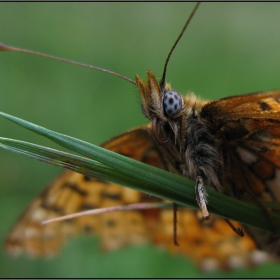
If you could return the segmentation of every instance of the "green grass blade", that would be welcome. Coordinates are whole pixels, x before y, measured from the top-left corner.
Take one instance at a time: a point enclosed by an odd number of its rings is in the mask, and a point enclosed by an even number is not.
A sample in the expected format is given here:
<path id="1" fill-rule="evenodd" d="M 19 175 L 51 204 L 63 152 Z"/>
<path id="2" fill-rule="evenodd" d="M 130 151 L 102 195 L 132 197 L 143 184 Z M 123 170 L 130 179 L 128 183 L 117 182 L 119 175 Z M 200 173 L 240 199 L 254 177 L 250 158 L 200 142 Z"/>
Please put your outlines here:
<path id="1" fill-rule="evenodd" d="M 153 192 L 149 192 L 149 189 L 151 189 L 151 184 L 147 185 L 145 181 L 138 180 L 133 177 L 135 176 L 128 176 L 112 168 L 94 160 L 76 155 L 54 149 L 22 141 L 0 137 L 0 147 L 32 158 L 43 162 L 57 166 L 66 168 L 83 174 L 89 176 L 105 181 L 115 183 L 129 187 L 133 185 L 133 188 L 143 192 L 144 191 L 148 192 L 149 194 L 153 195 Z M 193 205 L 197 207 L 196 203 Z"/>
<path id="2" fill-rule="evenodd" d="M 173 187 L 174 179 L 173 174 L 134 160 L 116 153 L 113 153 L 105 149 L 75 138 L 58 133 L 37 125 L 7 114 L 0 112 L 0 115 L 12 121 L 21 126 L 26 128 L 55 142 L 64 147 L 100 162 L 117 170 L 122 173 L 130 175 L 130 174 L 134 174 L 135 178 L 141 181 L 145 180 L 147 184 L 156 181 L 159 183 L 159 188 L 155 187 L 149 192 L 154 195 L 161 192 L 163 196 L 170 197 L 174 193 L 179 197 L 184 194 L 186 194 L 190 197 L 194 196 L 193 182 L 184 178 L 178 177 L 180 184 L 180 189 L 174 189 Z M 186 181 L 189 187 L 186 188 Z M 165 189 L 161 189 L 163 185 Z"/>
<path id="3" fill-rule="evenodd" d="M 58 133 L 52 131 L 20 119 L 3 113 L 0 114 L 16 123 L 50 139 L 59 144 L 74 151 L 94 159 L 94 160 L 70 154 L 28 143 L 20 141 L 2 138 L 0 140 L 2 147 L 34 157 L 56 165 L 63 166 L 84 174 L 91 176 L 89 172 L 97 172 L 97 166 L 99 173 L 104 168 L 106 175 L 102 175 L 105 180 L 127 186 L 143 192 L 173 201 L 186 206 L 197 208 L 197 204 L 195 200 L 194 183 L 187 179 L 131 159 L 69 136 Z M 225 196 L 211 189 L 207 188 L 209 200 L 208 208 L 212 214 L 235 220 L 245 224 L 257 227 L 272 232 L 271 225 L 267 218 L 259 207 Z M 280 229 L 280 217 L 272 213 L 271 215 Z"/>
<path id="4" fill-rule="evenodd" d="M 86 175 L 95 177 L 99 179 L 127 186 L 133 185 L 134 189 L 164 198 L 169 199 L 170 196 L 164 194 L 164 188 L 162 193 L 155 191 L 158 188 L 145 177 L 139 179 L 136 173 L 129 174 L 120 172 L 118 169 L 113 168 L 91 159 L 56 150 L 51 148 L 44 147 L 34 144 L 22 141 L 4 138 L 0 138 L 0 147 L 4 148 L 8 150 L 22 154 L 36 159 L 50 164 L 70 169 Z M 194 198 L 194 193 L 192 193 L 185 202 L 190 206 L 197 207 L 197 204 Z M 185 179 L 172 174 L 170 174 L 176 178 L 173 181 L 179 178 L 183 183 L 183 188 L 185 188 Z M 157 172 L 162 170 L 152 167 Z M 163 171 L 168 175 L 171 173 Z M 193 183 L 191 187 L 193 191 Z M 128 159 L 125 156 L 124 159 Z"/>

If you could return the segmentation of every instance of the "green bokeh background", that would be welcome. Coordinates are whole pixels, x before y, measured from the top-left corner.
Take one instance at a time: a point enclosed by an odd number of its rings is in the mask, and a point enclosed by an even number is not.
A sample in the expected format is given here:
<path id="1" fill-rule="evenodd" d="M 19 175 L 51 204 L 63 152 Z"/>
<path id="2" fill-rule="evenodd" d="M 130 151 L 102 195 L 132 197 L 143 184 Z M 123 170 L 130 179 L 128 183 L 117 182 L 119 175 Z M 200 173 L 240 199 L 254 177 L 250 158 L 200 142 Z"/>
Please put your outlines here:
<path id="1" fill-rule="evenodd" d="M 166 56 L 195 4 L 189 3 L 5 3 L 0 3 L 0 41 L 6 44 L 35 50 L 103 67 L 133 78 L 136 73 L 144 78 L 149 68 L 160 78 Z M 182 93 L 193 91 L 203 98 L 212 99 L 243 93 L 280 88 L 280 32 L 280 3 L 203 3 L 171 59 L 166 79 L 172 82 L 173 88 Z M 0 54 L 0 110 L 17 116 L 59 132 L 79 138 L 95 144 L 99 144 L 124 131 L 147 122 L 141 114 L 140 101 L 136 88 L 131 84 L 112 76 L 59 62 L 23 54 L 4 52 Z M 253 269 L 243 269 L 230 272 L 214 272 L 205 274 L 197 270 L 194 264 L 182 257 L 174 256 L 151 245 L 123 249 L 116 252 L 104 253 L 98 249 L 98 238 L 81 237 L 71 241 L 57 258 L 49 260 L 32 260 L 26 257 L 15 259 L 9 256 L 2 246 L 0 252 L 0 277 L 209 277 L 276 277 L 280 275 L 279 264 L 271 263 Z M 1 220 L 0 241 L 2 245 L 10 228 L 25 208 L 61 170 L 0 149 L 0 216 Z M 54 144 L 0 118 L 0 136 L 24 140 L 57 148 Z"/>

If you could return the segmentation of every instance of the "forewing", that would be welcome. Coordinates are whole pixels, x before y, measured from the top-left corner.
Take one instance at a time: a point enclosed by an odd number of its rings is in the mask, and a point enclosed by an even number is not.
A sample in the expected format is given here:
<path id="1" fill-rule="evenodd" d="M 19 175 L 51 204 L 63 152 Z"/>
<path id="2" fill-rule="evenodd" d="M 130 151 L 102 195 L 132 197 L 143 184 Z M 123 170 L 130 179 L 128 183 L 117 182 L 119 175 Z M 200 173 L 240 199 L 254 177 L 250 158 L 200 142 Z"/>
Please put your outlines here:
<path id="1" fill-rule="evenodd" d="M 202 116 L 206 118 L 210 118 L 215 120 L 221 123 L 225 123 L 231 120 L 244 119 L 248 118 L 265 119 L 273 119 L 277 120 L 280 116 L 280 90 L 273 90 L 275 91 L 270 91 L 247 94 L 240 95 L 229 97 L 224 98 L 207 103 L 202 109 Z"/>
<path id="2" fill-rule="evenodd" d="M 205 118 L 209 119 L 213 130 L 220 139 L 225 151 L 230 151 L 230 157 L 237 157 L 231 160 L 236 162 L 235 168 L 246 168 L 260 180 L 264 188 L 268 187 L 269 180 L 278 178 L 280 162 L 280 91 L 270 91 L 268 92 L 263 92 L 230 97 L 211 102 L 205 105 L 202 109 L 201 115 Z M 275 199 L 280 200 L 280 181 L 277 187 L 273 190 Z M 243 164 L 238 164 L 238 161 L 243 162 Z M 245 169 L 243 174 L 247 174 Z"/>
<path id="3" fill-rule="evenodd" d="M 280 95 L 280 91 L 269 91 L 226 98 L 208 103 L 202 109 L 201 115 L 209 120 L 213 130 L 221 140 L 221 145 L 227 159 L 224 163 L 226 182 L 231 182 L 229 184 L 237 198 L 245 201 L 262 202 L 280 201 Z M 280 245 L 280 240 L 277 236 L 252 228 L 248 228 L 258 247 L 267 251 L 275 255 L 279 255 Z M 230 186 L 225 183 L 226 188 Z"/>

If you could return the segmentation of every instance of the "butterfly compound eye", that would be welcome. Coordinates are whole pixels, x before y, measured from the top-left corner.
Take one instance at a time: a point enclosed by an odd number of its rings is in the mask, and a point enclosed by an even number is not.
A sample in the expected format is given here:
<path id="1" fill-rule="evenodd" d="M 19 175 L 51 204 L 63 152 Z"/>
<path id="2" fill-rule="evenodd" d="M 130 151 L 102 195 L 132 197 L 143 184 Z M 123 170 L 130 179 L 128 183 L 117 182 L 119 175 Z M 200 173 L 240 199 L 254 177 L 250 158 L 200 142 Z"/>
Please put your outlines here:
<path id="1" fill-rule="evenodd" d="M 164 94 L 163 104 L 165 116 L 166 115 L 170 117 L 174 117 L 181 111 L 182 107 L 182 98 L 180 94 L 178 92 L 170 90 L 171 91 L 166 91 Z"/>

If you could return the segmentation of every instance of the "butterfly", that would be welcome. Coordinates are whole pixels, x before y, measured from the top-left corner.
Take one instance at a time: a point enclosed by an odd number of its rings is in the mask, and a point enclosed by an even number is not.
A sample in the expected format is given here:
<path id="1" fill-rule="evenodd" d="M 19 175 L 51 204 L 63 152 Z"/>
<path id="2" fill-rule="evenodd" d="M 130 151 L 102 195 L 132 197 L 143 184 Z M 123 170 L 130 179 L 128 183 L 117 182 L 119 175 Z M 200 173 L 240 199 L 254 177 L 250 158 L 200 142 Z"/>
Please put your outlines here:
<path id="1" fill-rule="evenodd" d="M 168 122 L 168 127 L 166 131 L 165 123 L 160 122 L 162 118 L 171 118 L 170 120 L 178 118 L 177 114 L 178 115 L 182 116 L 181 109 L 183 113 L 189 109 L 191 114 L 188 115 L 196 118 L 200 113 L 203 117 L 203 119 L 207 119 L 209 116 L 213 117 L 213 122 L 217 122 L 217 125 L 222 132 L 229 138 L 238 134 L 241 128 L 241 130 L 244 134 L 240 135 L 241 139 L 245 138 L 249 134 L 245 134 L 244 130 L 244 126 L 238 123 L 236 125 L 236 118 L 240 119 L 239 110 L 241 110 L 244 115 L 244 111 L 249 112 L 247 106 L 246 108 L 238 107 L 245 103 L 252 109 L 252 105 L 255 113 L 255 111 L 260 115 L 267 114 L 261 119 L 263 120 L 271 115 L 271 110 L 277 110 L 277 102 L 276 98 L 278 93 L 275 92 L 271 93 L 262 93 L 258 95 L 246 95 L 239 97 L 234 98 L 234 97 L 219 101 L 205 104 L 206 103 L 193 98 L 193 97 L 182 100 L 181 105 L 182 105 L 179 113 L 169 113 L 163 109 L 163 113 L 162 117 L 155 120 L 150 114 L 149 108 L 152 107 L 148 101 L 145 111 L 145 102 L 147 98 L 143 97 L 148 90 L 146 84 L 139 79 L 138 82 L 138 87 L 143 90 L 142 96 L 143 100 L 143 110 L 147 116 L 151 118 L 152 123 L 155 123 L 154 127 L 148 125 L 144 128 L 140 128 L 124 134 L 119 137 L 114 139 L 106 144 L 105 143 L 105 147 L 114 151 L 120 152 L 134 158 L 148 163 L 151 162 L 158 167 L 164 168 L 161 161 L 159 159 L 159 154 L 156 150 L 154 145 L 146 147 L 144 146 L 142 152 L 140 148 L 141 143 L 136 146 L 129 147 L 129 143 L 137 143 L 136 139 L 142 139 L 142 142 L 151 144 L 151 139 L 155 139 L 164 147 L 166 144 L 159 142 L 165 142 L 166 139 L 170 139 L 167 141 L 168 145 L 172 143 L 174 147 L 175 140 L 178 140 L 175 135 L 176 127 L 172 122 Z M 88 190 L 87 184 L 101 185 L 100 189 L 108 189 L 112 188 L 112 194 L 107 193 L 103 191 L 99 191 L 103 194 L 95 194 L 94 197 L 98 197 L 99 204 L 94 204 L 98 207 L 104 203 L 106 206 L 106 199 L 111 201 L 109 203 L 118 203 L 118 204 L 130 202 L 135 201 L 149 200 L 149 198 L 141 195 L 139 193 L 131 194 L 129 196 L 132 200 L 125 201 L 124 197 L 128 196 L 127 193 L 126 195 L 127 190 L 111 185 L 109 187 L 104 183 L 99 182 L 68 171 L 65 173 L 51 185 L 50 189 L 43 194 L 41 198 L 36 200 L 36 203 L 31 205 L 31 208 L 28 209 L 26 213 L 27 216 L 23 215 L 23 220 L 20 221 L 18 225 L 20 230 L 20 226 L 25 226 L 25 224 L 20 222 L 28 221 L 27 217 L 30 217 L 30 213 L 34 213 L 35 218 L 36 220 L 36 216 L 40 219 L 46 214 L 40 213 L 36 213 L 35 207 L 39 205 L 41 208 L 43 204 L 46 210 L 55 210 L 50 206 L 46 206 L 49 204 L 42 201 L 42 197 L 51 197 L 52 190 L 55 194 L 56 188 L 60 189 L 63 185 L 64 192 L 69 192 L 76 197 L 77 193 L 82 195 L 83 191 L 85 192 L 84 188 Z M 142 225 L 143 221 L 147 224 L 150 216 L 151 220 L 150 222 L 153 226 L 156 221 L 160 220 L 156 215 L 154 216 L 147 211 L 142 217 L 138 215 L 131 218 L 131 226 L 131 231 L 128 231 L 135 239 L 128 241 L 126 236 L 118 237 L 123 241 L 119 243 L 115 244 L 114 241 L 110 241 L 110 233 L 106 234 L 106 227 L 104 228 L 104 232 L 101 233 L 104 238 L 104 247 L 109 247 L 106 249 L 109 249 L 124 245 L 127 243 L 136 243 L 141 242 L 141 237 L 144 243 L 148 238 L 142 232 L 147 232 L 139 227 L 139 232 L 133 233 L 133 230 L 137 230 L 135 225 Z M 184 241 L 182 240 L 179 241 L 181 248 L 188 247 L 189 244 L 195 244 L 197 245 L 205 240 L 210 241 L 206 238 L 202 236 L 201 241 L 198 237 L 202 228 L 206 230 L 212 229 L 218 230 L 214 228 L 216 223 L 218 226 L 221 222 L 223 224 L 222 220 L 214 218 L 211 222 L 211 226 L 203 228 L 199 222 L 201 220 L 198 218 L 199 214 L 195 211 L 191 210 L 186 210 L 186 214 L 182 214 L 183 219 L 179 217 L 179 226 L 186 227 L 180 220 L 184 221 L 184 216 L 190 216 L 194 220 L 194 224 L 198 224 L 198 231 L 192 230 L 194 241 L 190 241 L 190 238 L 186 239 L 188 243 L 184 247 Z M 232 144 L 235 147 L 237 147 L 230 156 L 243 163 L 244 166 L 242 166 L 248 173 L 253 172 L 253 174 L 258 173 L 256 168 L 263 169 L 265 163 L 261 162 L 260 166 L 256 167 L 255 162 L 257 162 L 252 154 L 247 150 L 247 146 Z M 254 251 L 254 244 L 250 238 L 242 240 L 238 238 L 230 231 L 230 238 L 235 239 L 237 243 L 232 243 L 234 249 L 243 247 L 249 248 L 248 251 L 250 252 Z M 202 174 L 201 178 L 211 178 L 210 182 L 206 181 L 205 185 L 213 185 L 218 188 L 219 186 L 216 181 L 220 180 L 218 175 L 217 178 L 212 177 L 220 170 L 220 165 L 208 176 Z M 114 221 L 114 218 L 108 218 L 110 222 L 104 223 L 108 225 L 109 230 L 115 227 L 111 226 L 118 223 Z M 72 229 L 66 225 L 65 227 L 66 233 L 69 229 L 69 235 L 75 234 L 75 230 L 79 231 L 78 228 Z M 254 131 L 252 127 L 252 123 L 245 123 L 245 128 L 250 131 L 253 131 L 253 136 L 255 137 Z M 222 110 L 226 107 L 225 103 L 229 103 L 229 101 L 233 103 L 232 111 L 228 109 L 224 111 Z M 151 72 L 149 75 L 149 83 L 156 84 L 155 80 Z M 55 203 L 55 207 L 59 208 L 60 207 L 65 207 L 65 204 L 62 198 L 61 203 Z M 168 240 L 165 239 L 165 237 L 156 237 L 161 240 L 165 240 L 164 243 L 172 242 L 172 237 L 170 240 L 170 234 Z M 87 228 L 90 232 L 90 225 L 84 226 L 81 220 L 81 228 Z M 47 239 L 51 239 L 52 233 L 48 233 L 46 228 L 46 232 Z M 220 160 L 214 158 L 214 166 L 216 166 Z M 32 252 L 32 244 L 26 243 L 26 248 L 31 248 Z M 255 182 L 259 182 L 259 178 L 255 178 L 252 174 L 251 177 L 254 177 Z M 224 255 L 219 256 L 220 261 L 224 260 Z M 17 237 L 16 230 L 11 234 L 11 241 L 14 233 Z M 225 118 L 225 113 L 229 113 L 229 119 Z M 172 226 L 172 223 L 169 218 L 168 227 Z M 227 177 L 220 185 L 224 185 L 224 181 L 229 182 Z M 161 236 L 155 229 L 151 232 L 158 233 L 156 236 Z M 245 168 L 249 165 L 254 165 L 248 170 Z M 267 152 L 263 152 L 263 157 L 268 156 Z M 196 180 L 197 178 L 190 174 L 187 175 L 191 177 Z M 220 244 L 224 242 L 218 239 L 216 242 Z M 152 239 L 156 244 L 161 242 L 154 239 Z M 225 226 L 220 226 L 223 228 L 222 232 L 225 233 Z M 93 223 L 92 227 L 94 228 L 94 220 L 100 218 L 93 218 Z M 242 245 L 238 242 L 245 242 L 246 246 Z M 126 146 L 124 143 L 126 139 L 129 140 Z M 169 102 L 165 103 L 165 108 L 168 107 Z M 228 164 L 224 158 L 223 160 L 223 164 Z M 170 217 L 170 212 L 168 210 L 166 215 Z M 187 172 L 187 169 L 183 171 L 179 169 L 179 172 Z M 122 214 L 130 216 L 130 212 Z M 201 261 L 199 255 L 197 258 L 198 262 Z M 172 155 L 177 152 L 176 150 L 171 152 Z M 74 188 L 76 183 L 80 188 Z M 241 193 L 245 189 L 241 186 Z M 169 89 L 164 89 L 165 92 L 169 92 Z M 117 216 L 116 214 L 117 218 L 121 220 L 121 216 Z M 156 106 L 150 111 L 156 110 Z M 192 229 L 196 228 L 192 223 Z M 267 172 L 268 178 L 271 173 Z M 144 132 L 140 132 L 146 130 L 146 137 Z M 58 225 L 54 225 L 54 227 L 61 227 Z M 160 145 L 158 149 L 163 149 Z M 261 178 L 263 181 L 267 177 Z M 45 196 L 50 192 L 50 196 Z M 170 155 L 165 156 L 169 159 Z M 241 249 L 237 250 L 240 254 Z M 237 111 L 236 112 L 236 117 L 233 112 Z M 231 184 L 229 189 L 233 188 Z M 203 248 L 207 248 L 207 246 L 202 246 Z M 178 169 L 175 165 L 173 168 Z M 240 175 L 238 172 L 235 176 Z M 174 95 L 173 91 L 170 95 Z M 222 124 L 224 120 L 226 124 Z M 253 151 L 258 153 L 261 151 Z M 270 169 L 266 171 L 271 171 L 272 167 Z M 19 230 L 21 236 L 22 231 Z M 32 231 L 30 235 L 33 239 L 32 235 Z M 228 242 L 229 238 L 227 237 L 226 239 Z M 9 238 L 7 243 L 9 246 Z M 121 142 L 121 145 L 116 145 Z M 194 252 L 194 249 L 189 251 Z M 261 129 L 258 127 L 254 129 Z M 267 125 L 263 128 L 266 129 Z M 182 127 L 178 130 L 181 131 Z M 62 244 L 63 240 L 59 243 Z M 250 118 L 254 118 L 251 115 Z M 258 137 L 256 141 L 259 141 Z M 64 186 L 68 184 L 70 186 Z M 261 136 L 264 137 L 263 133 Z M 105 202 L 102 201 L 104 198 Z M 181 250 L 179 249 L 173 249 L 176 250 Z M 156 85 L 159 87 L 161 85 Z M 258 186 L 262 184 L 259 183 Z M 153 220 L 152 218 L 157 218 Z M 180 238 L 180 233 L 178 237 Z M 169 246 L 171 249 L 173 247 Z M 246 251 L 245 255 L 248 253 Z M 161 105 L 164 106 L 164 103 Z M 201 137 L 204 138 L 204 135 Z M 63 196 L 63 193 L 60 194 Z M 164 217 L 161 218 L 164 220 Z M 270 134 L 272 133 L 270 130 Z M 123 147 L 127 147 L 127 149 Z M 180 148 L 176 149 L 180 150 Z M 76 211 L 77 209 L 73 209 Z M 246 242 L 243 240 L 247 240 Z M 140 134 L 143 133 L 144 135 Z M 263 147 L 260 148 L 264 149 Z"/>

